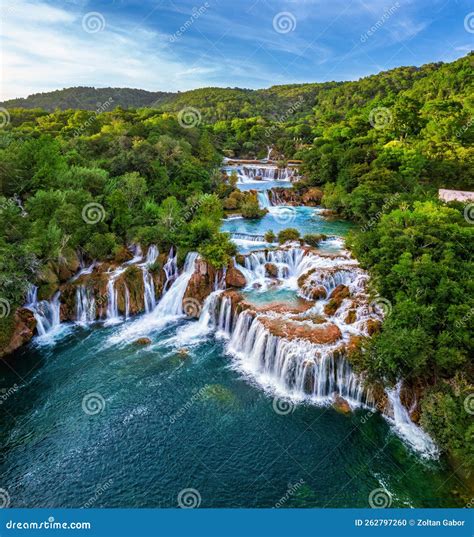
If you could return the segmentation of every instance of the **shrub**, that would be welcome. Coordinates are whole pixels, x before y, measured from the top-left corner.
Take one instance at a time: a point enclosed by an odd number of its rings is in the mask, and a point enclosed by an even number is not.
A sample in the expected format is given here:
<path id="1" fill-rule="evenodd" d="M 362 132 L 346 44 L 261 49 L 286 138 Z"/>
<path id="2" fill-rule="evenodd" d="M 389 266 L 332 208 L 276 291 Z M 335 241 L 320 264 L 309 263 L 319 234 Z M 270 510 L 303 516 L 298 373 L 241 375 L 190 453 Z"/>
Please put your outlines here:
<path id="1" fill-rule="evenodd" d="M 278 240 L 280 244 L 282 244 L 288 241 L 290 241 L 299 240 L 300 236 L 300 234 L 298 230 L 294 228 L 286 228 L 278 233 Z"/>
<path id="2" fill-rule="evenodd" d="M 321 241 L 325 240 L 328 237 L 324 234 L 306 234 L 303 238 L 306 244 L 311 245 L 309 246 L 317 247 Z"/>
<path id="3" fill-rule="evenodd" d="M 271 230 L 270 230 L 266 232 L 264 236 L 265 237 L 265 241 L 271 243 L 275 242 L 276 237 L 275 233 Z"/>

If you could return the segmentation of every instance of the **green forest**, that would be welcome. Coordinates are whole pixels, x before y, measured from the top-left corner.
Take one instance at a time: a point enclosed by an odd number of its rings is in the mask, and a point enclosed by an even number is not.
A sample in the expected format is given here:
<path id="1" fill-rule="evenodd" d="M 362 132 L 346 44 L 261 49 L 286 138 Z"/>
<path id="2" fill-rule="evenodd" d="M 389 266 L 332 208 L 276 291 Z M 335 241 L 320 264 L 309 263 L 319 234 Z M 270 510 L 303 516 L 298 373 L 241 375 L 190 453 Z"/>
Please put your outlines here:
<path id="1" fill-rule="evenodd" d="M 10 316 L 0 320 L 0 346 L 9 338 L 15 308 L 24 302 L 26 288 L 47 268 L 78 249 L 87 260 L 119 258 L 129 243 L 156 244 L 162 249 L 177 247 L 181 262 L 188 251 L 196 250 L 216 268 L 225 267 L 236 251 L 228 235 L 219 231 L 225 208 L 243 202 L 249 217 L 259 217 L 255 199 L 238 200 L 233 181 L 218 170 L 223 157 L 264 158 L 270 145 L 283 165 L 287 159 L 301 160 L 302 180 L 292 187 L 300 193 L 317 188 L 323 193 L 322 205 L 357 224 L 347 243 L 362 266 L 370 271 L 374 296 L 382 297 L 389 306 L 382 330 L 353 353 L 352 364 L 372 380 L 390 384 L 403 377 L 423 395 L 421 423 L 466 475 L 474 465 L 474 424 L 464 402 L 473 393 L 474 273 L 473 266 L 474 208 L 455 201 L 447 204 L 438 200 L 438 188 L 474 190 L 473 54 L 454 62 L 430 64 L 420 68 L 402 67 L 355 81 L 276 86 L 263 90 L 208 88 L 173 94 L 108 89 L 76 88 L 4 103 L 10 120 L 0 133 L 0 296 L 11 303 Z M 198 119 L 193 126 L 183 125 L 179 113 L 188 106 L 198 111 Z M 84 206 L 99 207 L 98 221 L 91 225 L 84 216 Z M 96 102 L 112 98 L 110 108 L 95 112 Z"/>

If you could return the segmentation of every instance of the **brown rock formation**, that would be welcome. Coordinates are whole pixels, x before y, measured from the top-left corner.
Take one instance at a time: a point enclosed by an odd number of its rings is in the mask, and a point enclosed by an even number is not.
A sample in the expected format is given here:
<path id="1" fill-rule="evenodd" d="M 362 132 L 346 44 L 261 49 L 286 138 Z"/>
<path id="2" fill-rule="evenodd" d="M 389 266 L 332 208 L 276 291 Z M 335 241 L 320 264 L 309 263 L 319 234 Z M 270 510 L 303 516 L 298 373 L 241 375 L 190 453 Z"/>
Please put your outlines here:
<path id="1" fill-rule="evenodd" d="M 2 357 L 13 352 L 31 340 L 34 334 L 36 326 L 36 321 L 32 312 L 24 308 L 18 308 L 13 315 L 10 321 L 10 333 L 6 336 L 7 343 L 0 350 L 0 357 Z M 6 319 L 3 323 L 9 323 Z"/>
<path id="2" fill-rule="evenodd" d="M 202 306 L 205 300 L 213 290 L 216 273 L 215 269 L 202 259 L 197 259 L 195 267 L 195 271 L 192 275 L 183 298 L 183 304 L 190 300 L 196 301 L 198 303 Z M 200 308 L 195 307 L 186 309 L 188 316 L 199 317 L 200 312 Z"/>
<path id="3" fill-rule="evenodd" d="M 226 286 L 233 287 L 242 288 L 246 286 L 246 281 L 245 277 L 240 270 L 239 270 L 233 266 L 227 270 L 226 277 Z"/>
<path id="4" fill-rule="evenodd" d="M 298 322 L 279 318 L 262 317 L 258 319 L 273 335 L 290 340 L 297 339 L 304 339 L 312 343 L 319 344 L 330 344 L 334 343 L 340 339 L 342 335 L 338 327 L 333 324 L 317 325 Z"/>

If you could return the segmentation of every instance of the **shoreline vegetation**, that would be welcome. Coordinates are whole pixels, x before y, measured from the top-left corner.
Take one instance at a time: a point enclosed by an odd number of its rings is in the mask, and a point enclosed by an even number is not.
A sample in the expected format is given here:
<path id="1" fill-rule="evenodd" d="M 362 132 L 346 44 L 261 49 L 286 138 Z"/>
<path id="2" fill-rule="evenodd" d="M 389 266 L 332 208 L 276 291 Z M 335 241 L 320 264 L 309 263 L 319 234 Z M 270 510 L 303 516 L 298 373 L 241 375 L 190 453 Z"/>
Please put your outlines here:
<path id="1" fill-rule="evenodd" d="M 221 172 L 222 157 L 260 161 L 271 152 L 280 169 L 297 160 L 300 177 L 289 189 L 273 189 L 281 204 L 319 206 L 358 225 L 346 238 L 346 245 L 370 277 L 371 293 L 384 306 L 384 324 L 368 337 L 354 342 L 350 355 L 351 367 L 370 382 L 393 387 L 403 378 L 402 402 L 414 422 L 420 424 L 448 456 L 456 473 L 474 490 L 474 403 L 473 366 L 474 300 L 473 265 L 474 205 L 438 200 L 438 188 L 474 191 L 473 54 L 451 63 L 399 68 L 353 82 L 276 86 L 263 91 L 206 88 L 177 95 L 163 94 L 153 108 L 132 108 L 143 104 L 135 90 L 121 90 L 120 98 L 104 89 L 99 92 L 114 105 L 99 113 L 68 108 L 74 95 L 91 97 L 97 90 L 75 88 L 6 103 L 10 122 L 0 132 L 0 228 L 0 296 L 5 314 L 0 319 L 0 353 L 10 352 L 33 336 L 34 321 L 24 308 L 31 283 L 37 286 L 37 300 L 51 301 L 59 288 L 65 300 L 58 313 L 62 320 L 74 319 L 79 281 L 72 280 L 82 268 L 84 280 L 93 280 L 98 296 L 107 297 L 110 274 L 134 258 L 129 247 L 133 243 L 149 254 L 152 244 L 161 252 L 145 268 L 132 263 L 116 277 L 117 286 L 126 286 L 130 302 L 118 301 L 117 311 L 133 314 L 146 310 L 168 284 L 170 272 L 182 268 L 189 252 L 198 252 L 213 274 L 231 266 L 237 250 L 229 235 L 220 231 L 224 214 L 241 214 L 244 218 L 259 219 L 266 213 L 254 191 L 239 191 L 236 176 Z M 229 287 L 243 281 L 235 271 L 228 270 L 226 277 Z M 285 233 L 280 242 L 300 239 L 292 232 Z M 192 111 L 191 123 L 183 121 L 182 109 Z M 96 314 L 111 306 L 105 297 Z M 147 304 L 147 285 L 153 285 L 153 295 Z M 307 238 L 313 248 L 321 238 Z M 101 266 L 86 271 L 95 262 Z"/>

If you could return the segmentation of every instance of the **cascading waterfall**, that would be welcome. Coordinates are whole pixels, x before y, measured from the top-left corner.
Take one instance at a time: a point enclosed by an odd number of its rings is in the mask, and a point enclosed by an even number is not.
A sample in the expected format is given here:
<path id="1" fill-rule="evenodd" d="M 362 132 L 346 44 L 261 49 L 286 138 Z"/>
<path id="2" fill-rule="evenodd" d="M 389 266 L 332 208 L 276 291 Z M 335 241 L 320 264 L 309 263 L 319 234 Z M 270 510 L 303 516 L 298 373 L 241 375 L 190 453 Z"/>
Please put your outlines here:
<path id="1" fill-rule="evenodd" d="M 162 297 L 156 306 L 153 311 L 137 319 L 113 335 L 109 340 L 109 344 L 114 344 L 128 342 L 136 338 L 148 335 L 154 331 L 162 329 L 166 325 L 183 317 L 184 316 L 183 305 L 183 300 L 187 287 L 195 268 L 195 262 L 199 255 L 194 252 L 189 252 L 186 258 L 183 272 L 178 276 L 169 289 Z"/>
<path id="2" fill-rule="evenodd" d="M 33 285 L 29 288 L 27 295 L 27 304 L 24 306 L 32 312 L 36 320 L 37 324 L 36 328 L 39 336 L 44 336 L 58 328 L 60 324 L 60 291 L 56 292 L 50 302 L 45 300 L 39 301 L 37 299 L 37 287 Z"/>
<path id="3" fill-rule="evenodd" d="M 76 288 L 76 322 L 80 324 L 85 325 L 89 324 L 95 321 L 96 317 L 96 305 L 93 291 L 85 286 L 81 285 Z"/>
<path id="4" fill-rule="evenodd" d="M 268 191 L 264 190 L 258 192 L 257 195 L 259 206 L 261 209 L 265 209 L 269 208 L 272 204 L 269 196 Z"/>
<path id="5" fill-rule="evenodd" d="M 183 308 L 182 303 L 185 292 L 190 279 L 194 271 L 196 258 L 198 258 L 198 254 L 194 252 L 190 252 L 187 256 L 182 274 L 176 279 L 170 288 L 160 301 L 151 315 L 155 317 L 166 316 L 179 316 L 183 314 Z"/>
<path id="6" fill-rule="evenodd" d="M 140 265 L 143 274 L 144 292 L 144 298 L 145 312 L 148 313 L 152 311 L 156 306 L 156 299 L 154 282 L 153 277 L 149 270 L 150 267 L 154 265 L 159 254 L 158 249 L 155 245 L 151 245 L 148 250 L 146 259 L 144 263 Z"/>
<path id="7" fill-rule="evenodd" d="M 342 357 L 334 358 L 333 348 L 323 345 L 318 345 L 302 339 L 290 340 L 271 334 L 260 321 L 258 317 L 246 311 L 239 314 L 232 329 L 230 303 L 223 299 L 221 303 L 218 319 L 220 333 L 229 337 L 228 350 L 236 359 L 240 369 L 254 378 L 263 386 L 275 390 L 281 395 L 299 400 L 308 399 L 316 403 L 326 403 L 336 394 L 345 398 L 353 407 L 362 405 L 369 406 L 373 403 L 370 393 L 364 389 L 362 382 L 352 371 L 348 362 Z"/>
<path id="8" fill-rule="evenodd" d="M 428 435 L 419 427 L 411 421 L 409 414 L 407 410 L 402 403 L 400 397 L 402 383 L 400 380 L 395 387 L 386 391 L 393 413 L 393 418 L 388 418 L 398 435 L 407 441 L 407 443 L 417 451 L 429 457 L 435 457 L 439 455 L 439 450 L 429 435 Z"/>
<path id="9" fill-rule="evenodd" d="M 166 292 L 179 275 L 177 264 L 177 253 L 174 253 L 173 246 L 170 250 L 167 261 L 163 268 L 166 276 L 166 280 L 164 286 L 163 291 Z"/>

